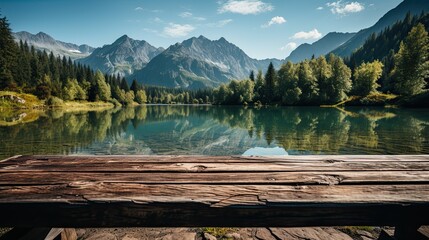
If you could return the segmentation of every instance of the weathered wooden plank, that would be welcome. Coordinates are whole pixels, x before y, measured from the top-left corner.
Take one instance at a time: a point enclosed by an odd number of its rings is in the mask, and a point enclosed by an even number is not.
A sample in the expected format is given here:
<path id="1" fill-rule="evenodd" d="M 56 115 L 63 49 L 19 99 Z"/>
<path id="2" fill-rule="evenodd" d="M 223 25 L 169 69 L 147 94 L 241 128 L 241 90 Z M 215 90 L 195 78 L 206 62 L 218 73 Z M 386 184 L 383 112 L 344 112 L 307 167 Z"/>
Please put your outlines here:
<path id="1" fill-rule="evenodd" d="M 92 227 L 139 226 L 155 227 L 206 226 L 273 226 L 284 227 L 346 225 L 408 225 L 429 224 L 429 163 L 428 156 L 312 156 L 305 156 L 281 158 L 181 156 L 30 156 L 21 156 L 0 163 L 0 226 L 11 226 Z"/>
<path id="2" fill-rule="evenodd" d="M 261 157 L 239 156 L 190 156 L 158 155 L 94 155 L 72 156 L 44 155 L 36 155 L 34 156 L 17 156 L 2 161 L 2 165 L 14 163 L 30 164 L 40 162 L 40 163 L 67 162 L 85 162 L 90 163 L 121 162 L 154 163 L 160 162 L 169 163 L 211 163 L 224 162 L 222 163 L 245 162 L 261 163 L 272 162 L 294 162 L 298 163 L 305 162 L 326 162 L 330 163 L 337 162 L 366 162 L 370 161 L 383 162 L 404 162 L 429 161 L 429 155 L 309 155 Z"/>
<path id="3" fill-rule="evenodd" d="M 429 171 L 429 162 L 337 162 L 329 163 L 321 162 L 289 163 L 194 163 L 141 163 L 119 162 L 89 163 L 83 161 L 79 163 L 59 162 L 47 164 L 37 162 L 37 163 L 18 165 L 13 164 L 0 167 L 0 172 L 36 171 L 43 172 L 49 171 L 64 172 L 74 171 L 85 172 L 180 172 L 267 172 L 290 171 Z"/>
<path id="4" fill-rule="evenodd" d="M 357 204 L 368 203 L 375 203 L 379 204 L 388 203 L 413 204 L 429 204 L 429 185 L 351 185 L 323 186 L 319 185 L 297 186 L 269 185 L 214 185 L 164 184 L 106 183 L 77 181 L 62 185 L 24 186 L 0 186 L 0 204 L 8 203 L 59 202 L 84 202 L 99 201 L 103 202 L 130 201 L 143 204 L 151 202 L 173 203 L 182 202 L 197 202 L 207 204 L 213 207 L 219 207 L 233 205 L 257 206 L 271 204 L 328 203 L 353 203 Z"/>
<path id="5" fill-rule="evenodd" d="M 149 173 L 137 173 L 75 172 L 39 172 L 36 174 L 28 172 L 4 173 L 0 174 L 0 186 L 41 185 L 68 184 L 66 183 L 79 181 L 90 182 L 117 183 L 165 184 L 259 184 L 282 185 L 312 185 L 316 184 L 327 185 L 350 184 L 421 184 L 425 183 L 429 184 L 429 171 L 368 171 L 326 172 L 320 171 L 318 172 L 256 172 L 252 173 L 242 172 L 218 173 L 161 173 L 157 172 Z"/>

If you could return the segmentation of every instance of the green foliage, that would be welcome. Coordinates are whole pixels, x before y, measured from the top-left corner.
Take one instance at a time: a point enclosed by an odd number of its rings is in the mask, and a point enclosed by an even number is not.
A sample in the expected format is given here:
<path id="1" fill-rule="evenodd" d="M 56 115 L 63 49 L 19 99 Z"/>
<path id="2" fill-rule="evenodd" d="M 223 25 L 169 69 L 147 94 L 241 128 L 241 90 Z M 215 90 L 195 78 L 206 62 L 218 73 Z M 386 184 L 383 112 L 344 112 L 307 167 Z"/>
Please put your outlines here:
<path id="1" fill-rule="evenodd" d="M 65 86 L 63 88 L 63 93 L 62 95 L 64 100 L 70 100 L 68 101 L 79 100 L 86 100 L 87 96 L 86 97 L 86 93 L 83 89 L 79 84 L 76 79 L 68 79 Z"/>
<path id="2" fill-rule="evenodd" d="M 255 101 L 262 101 L 264 97 L 265 88 L 264 87 L 264 80 L 263 75 L 261 70 L 259 70 L 257 76 L 255 86 Z"/>
<path id="3" fill-rule="evenodd" d="M 275 95 L 275 90 L 277 83 L 277 74 L 272 63 L 273 62 L 271 62 L 268 67 L 267 71 L 265 75 L 265 94 L 264 99 L 266 103 L 270 103 L 273 102 Z"/>
<path id="4" fill-rule="evenodd" d="M 240 105 L 249 103 L 253 102 L 254 96 L 254 89 L 255 83 L 250 80 L 244 80 L 240 81 L 234 80 L 227 85 L 221 85 L 219 88 L 214 90 L 215 102 L 219 104 L 225 104 Z"/>
<path id="5" fill-rule="evenodd" d="M 282 65 L 278 73 L 279 81 L 279 91 L 278 89 L 279 97 L 283 105 L 293 105 L 297 103 L 300 99 L 302 92 L 300 88 L 299 90 L 298 83 L 298 79 L 296 73 L 296 66 L 292 62 L 288 61 L 287 63 Z"/>
<path id="6" fill-rule="evenodd" d="M 13 90 L 17 90 L 17 85 L 13 76 L 15 72 L 16 75 L 17 59 L 17 55 L 18 49 L 16 45 L 12 36 L 8 21 L 5 17 L 2 18 L 0 18 L 0 89 L 5 89 L 15 91 Z"/>
<path id="7" fill-rule="evenodd" d="M 134 79 L 130 88 L 130 90 L 132 90 L 136 95 L 138 91 L 141 90 L 142 90 L 142 88 L 138 83 L 136 79 Z"/>
<path id="8" fill-rule="evenodd" d="M 347 99 L 347 94 L 351 89 L 352 85 L 351 76 L 351 70 L 346 66 L 341 58 L 331 54 L 328 61 L 331 66 L 332 75 L 328 80 L 327 84 L 326 89 L 320 90 L 322 93 L 322 90 L 327 97 L 328 95 L 327 103 L 333 103 L 341 101 Z"/>
<path id="9" fill-rule="evenodd" d="M 111 91 L 110 87 L 106 82 L 105 78 L 101 72 L 101 71 L 98 70 L 95 75 L 95 88 L 97 99 L 103 101 L 109 101 L 111 97 Z"/>
<path id="10" fill-rule="evenodd" d="M 426 84 L 425 78 L 429 77 L 429 39 L 428 34 L 423 24 L 418 24 L 417 26 L 412 28 L 412 29 L 404 41 L 400 43 L 400 48 L 398 52 L 395 56 L 395 62 L 394 87 L 397 92 L 402 95 L 409 96 L 418 94 L 422 92 Z"/>
<path id="11" fill-rule="evenodd" d="M 383 73 L 379 82 L 381 85 L 381 90 L 385 91 L 395 91 L 394 87 L 393 70 L 395 66 L 395 57 L 394 59 L 395 52 L 398 52 L 400 47 L 400 43 L 406 38 L 411 29 L 420 23 L 425 25 L 426 31 L 429 31 L 429 15 L 428 13 L 412 16 L 409 12 L 402 21 L 399 21 L 393 25 L 386 28 L 377 35 L 375 34 L 367 39 L 364 45 L 358 49 L 348 58 L 346 60 L 347 65 L 353 69 L 365 62 L 372 62 L 379 59 L 384 65 Z"/>
<path id="12" fill-rule="evenodd" d="M 377 82 L 380 78 L 382 74 L 383 70 L 383 64 L 378 60 L 371 63 L 365 63 L 361 64 L 357 69 L 356 67 L 354 74 L 354 78 L 353 91 L 356 95 L 364 97 L 377 92 L 377 88 L 381 86 Z"/>
<path id="13" fill-rule="evenodd" d="M 302 103 L 307 104 L 311 103 L 316 100 L 317 100 L 319 92 L 317 80 L 314 75 L 310 67 L 309 61 L 305 61 L 301 62 L 298 67 L 297 73 L 298 77 L 298 87 L 302 92 L 301 96 L 300 97 Z"/>
<path id="14" fill-rule="evenodd" d="M 331 67 L 326 60 L 327 59 L 323 56 L 320 57 L 312 60 L 311 63 L 312 68 L 314 77 L 317 79 L 319 91 L 319 99 L 321 103 L 326 103 L 330 101 L 329 90 L 331 85 L 330 80 L 332 76 L 332 69 Z"/>
<path id="15" fill-rule="evenodd" d="M 252 70 L 249 76 L 249 79 L 254 82 L 255 80 L 255 78 L 254 71 Z"/>
<path id="16" fill-rule="evenodd" d="M 51 95 L 52 87 L 51 89 L 52 84 L 50 76 L 45 74 L 42 79 L 39 80 L 36 89 L 36 96 L 37 96 L 42 99 L 48 99 Z"/>
<path id="17" fill-rule="evenodd" d="M 63 100 L 59 98 L 54 96 L 50 96 L 46 101 L 46 105 L 50 107 L 62 107 L 64 104 Z"/>
<path id="18" fill-rule="evenodd" d="M 145 91 L 143 90 L 138 90 L 135 97 L 136 102 L 140 104 L 143 104 L 147 102 L 147 96 Z"/>

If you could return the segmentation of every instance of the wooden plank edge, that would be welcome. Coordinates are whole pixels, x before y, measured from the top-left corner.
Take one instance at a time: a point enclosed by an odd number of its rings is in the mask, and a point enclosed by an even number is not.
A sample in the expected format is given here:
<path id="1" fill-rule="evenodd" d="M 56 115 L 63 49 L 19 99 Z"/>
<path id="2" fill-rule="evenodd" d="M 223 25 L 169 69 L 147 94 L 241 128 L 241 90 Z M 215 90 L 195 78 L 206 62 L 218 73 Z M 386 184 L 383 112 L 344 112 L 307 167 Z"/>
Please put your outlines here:
<path id="1" fill-rule="evenodd" d="M 22 155 L 16 155 L 2 160 L 0 160 L 0 163 L 6 162 L 7 161 L 16 160 L 24 156 Z"/>

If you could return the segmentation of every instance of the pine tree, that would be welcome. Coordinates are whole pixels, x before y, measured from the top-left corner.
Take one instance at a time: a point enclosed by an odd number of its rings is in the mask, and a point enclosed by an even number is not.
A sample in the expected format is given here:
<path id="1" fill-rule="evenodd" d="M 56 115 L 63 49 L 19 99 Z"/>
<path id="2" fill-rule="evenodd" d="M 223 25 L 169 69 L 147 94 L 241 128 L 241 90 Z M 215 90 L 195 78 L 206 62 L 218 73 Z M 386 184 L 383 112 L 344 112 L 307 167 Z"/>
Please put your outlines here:
<path id="1" fill-rule="evenodd" d="M 18 48 L 12 36 L 8 21 L 5 16 L 4 18 L 0 18 L 0 89 L 17 90 L 17 84 L 13 76 L 16 74 L 17 61 L 16 56 L 17 56 Z"/>
<path id="2" fill-rule="evenodd" d="M 130 91 L 130 87 L 129 87 L 128 83 L 124 77 L 121 79 L 121 86 L 120 84 L 121 90 L 122 88 L 125 92 L 129 92 Z"/>
<path id="3" fill-rule="evenodd" d="M 272 103 L 275 97 L 275 90 L 277 79 L 277 74 L 271 61 L 270 63 L 267 70 L 267 71 L 265 75 L 265 94 L 264 98 L 266 103 Z"/>
<path id="4" fill-rule="evenodd" d="M 418 24 L 417 26 L 412 28 L 405 40 L 401 42 L 399 51 L 395 56 L 395 63 L 394 88 L 399 94 L 408 96 L 417 94 L 423 91 L 426 84 L 425 79 L 428 75 L 429 69 L 429 39 L 428 34 L 423 24 Z"/>
<path id="5" fill-rule="evenodd" d="M 141 90 L 141 87 L 138 83 L 136 79 L 133 79 L 132 86 L 131 84 L 130 90 L 134 91 L 134 92 L 136 95 L 138 91 Z"/>
<path id="6" fill-rule="evenodd" d="M 253 69 L 250 73 L 249 78 L 250 80 L 254 82 L 255 81 L 255 77 Z"/>
<path id="7" fill-rule="evenodd" d="M 265 92 L 264 84 L 264 80 L 263 75 L 261 70 L 259 70 L 257 75 L 256 80 L 254 91 L 255 94 L 253 95 L 255 96 L 254 99 L 256 101 L 263 101 L 264 92 Z"/>

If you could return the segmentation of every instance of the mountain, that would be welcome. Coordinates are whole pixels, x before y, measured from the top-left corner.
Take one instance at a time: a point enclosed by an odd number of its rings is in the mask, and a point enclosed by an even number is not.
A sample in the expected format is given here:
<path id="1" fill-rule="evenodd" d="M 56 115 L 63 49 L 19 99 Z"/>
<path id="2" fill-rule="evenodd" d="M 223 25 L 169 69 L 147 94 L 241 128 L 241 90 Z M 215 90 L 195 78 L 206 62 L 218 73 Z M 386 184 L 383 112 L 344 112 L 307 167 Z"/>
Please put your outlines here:
<path id="1" fill-rule="evenodd" d="M 128 76 L 136 70 L 142 69 L 147 63 L 164 50 L 163 48 L 156 48 L 145 41 L 135 40 L 125 35 L 118 39 L 113 43 L 109 45 L 104 45 L 103 47 L 95 49 L 91 55 L 78 61 L 84 64 L 88 65 L 94 69 L 98 69 L 105 73 L 112 74 L 119 74 L 122 76 Z"/>
<path id="2" fill-rule="evenodd" d="M 429 11 L 429 0 L 405 0 L 395 8 L 391 10 L 382 17 L 376 24 L 369 28 L 360 31 L 353 37 L 348 41 L 333 51 L 331 52 L 337 55 L 344 57 L 350 56 L 355 50 L 361 47 L 370 36 L 374 33 L 378 33 L 383 30 L 387 27 L 393 25 L 398 21 L 403 19 L 409 11 L 413 15 L 421 14 L 424 11 Z"/>
<path id="3" fill-rule="evenodd" d="M 256 60 L 251 58 L 242 50 L 224 38 L 212 41 L 202 36 L 195 38 L 195 37 L 173 45 L 150 61 L 145 68 L 130 76 L 145 84 L 170 87 L 178 87 L 192 89 L 196 89 L 210 87 L 216 87 L 223 83 L 227 83 L 232 79 L 242 79 L 249 76 L 250 71 L 266 70 L 271 60 L 276 68 L 280 67 L 281 61 L 277 59 Z"/>
<path id="4" fill-rule="evenodd" d="M 325 55 L 337 48 L 346 42 L 353 37 L 357 33 L 344 33 L 332 32 L 312 44 L 303 43 L 297 48 L 286 58 L 287 61 L 291 61 L 295 63 L 302 61 L 306 59 L 310 59 L 314 55 L 316 58 L 320 56 Z"/>
<path id="5" fill-rule="evenodd" d="M 64 56 L 69 57 L 74 60 L 80 58 L 88 56 L 94 49 L 93 47 L 86 45 L 78 45 L 71 43 L 67 43 L 56 40 L 46 33 L 40 32 L 36 34 L 32 34 L 28 32 L 23 31 L 21 32 L 13 33 L 13 37 L 15 38 L 15 41 L 19 43 L 19 41 L 27 42 L 28 44 L 34 46 L 38 50 L 52 52 L 56 55 Z"/>
<path id="6" fill-rule="evenodd" d="M 164 50 L 163 48 L 157 48 L 144 41 L 135 40 L 125 35 L 122 36 L 113 43 L 109 45 L 104 45 L 103 47 L 95 49 L 93 53 L 87 57 L 79 60 L 78 61 L 89 66 L 93 69 L 98 69 L 104 73 L 113 74 L 118 74 L 122 76 L 128 76 L 134 72 L 134 71 L 142 69 L 147 63 Z"/>

